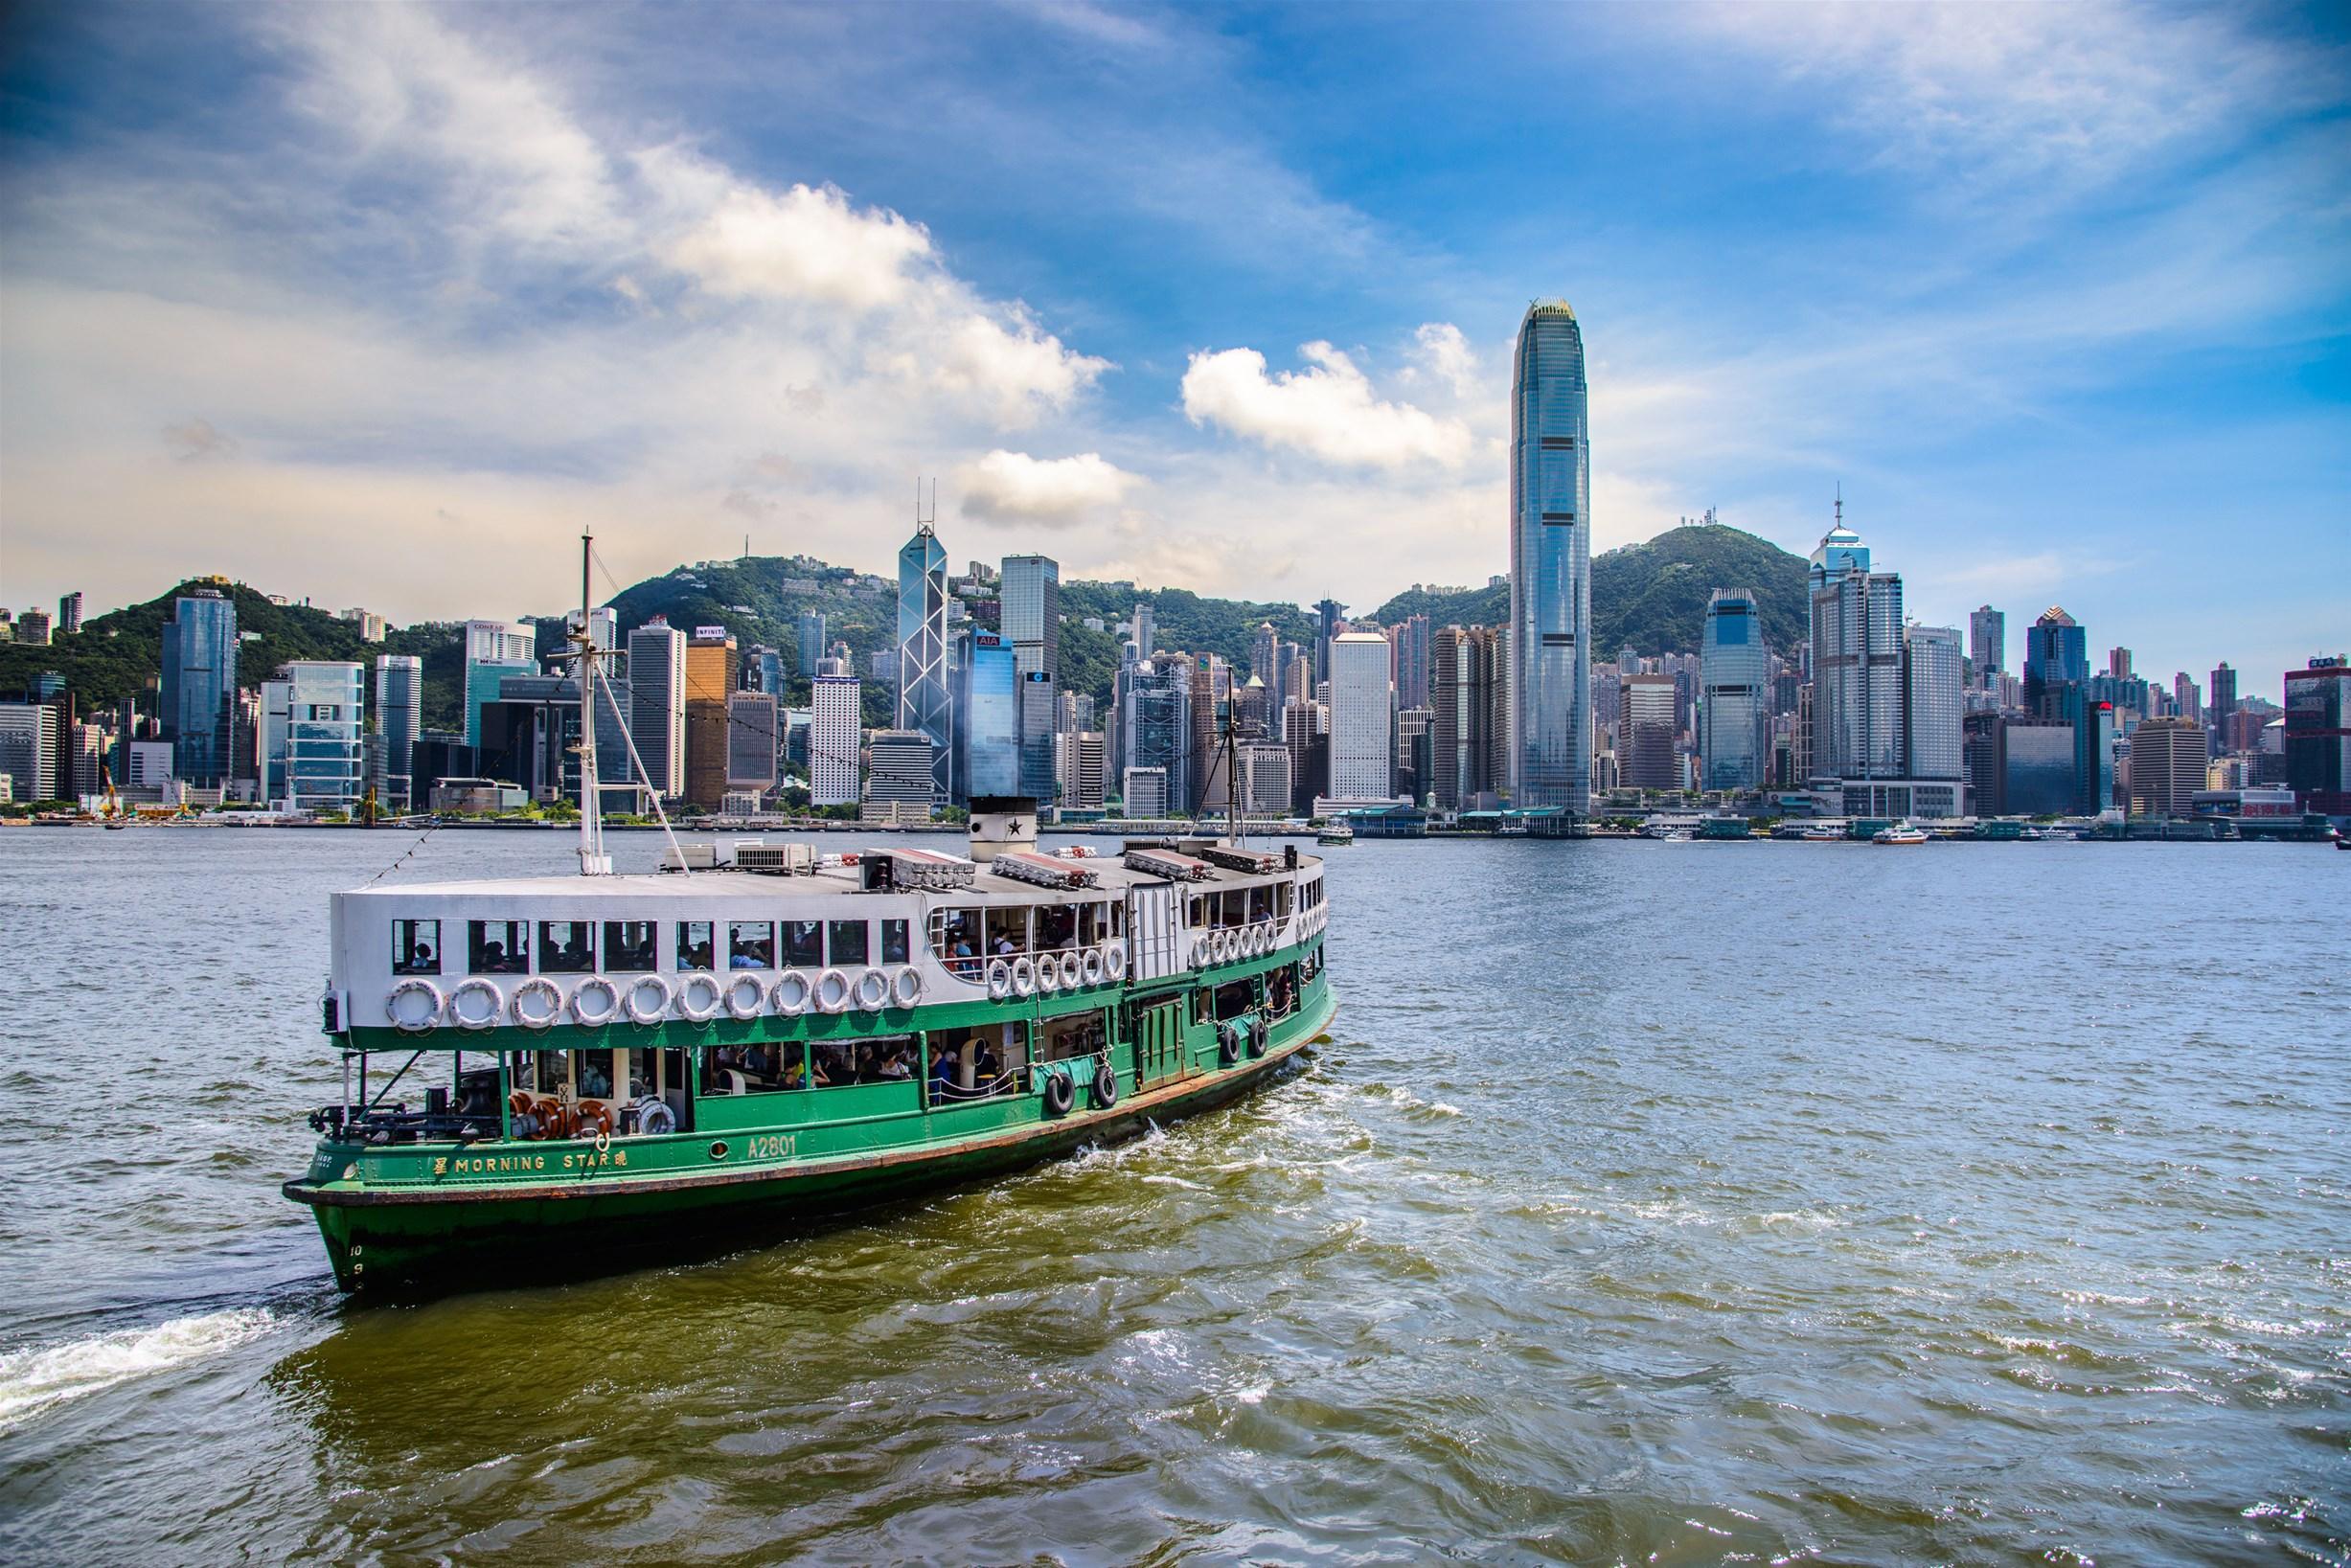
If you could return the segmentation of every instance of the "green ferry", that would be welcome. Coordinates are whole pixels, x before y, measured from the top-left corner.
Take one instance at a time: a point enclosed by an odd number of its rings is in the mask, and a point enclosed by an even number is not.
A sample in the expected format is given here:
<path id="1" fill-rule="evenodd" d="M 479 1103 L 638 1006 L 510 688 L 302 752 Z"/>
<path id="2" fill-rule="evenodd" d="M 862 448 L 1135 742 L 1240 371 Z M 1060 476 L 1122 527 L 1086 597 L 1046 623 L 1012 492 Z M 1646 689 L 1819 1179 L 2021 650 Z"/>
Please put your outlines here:
<path id="1" fill-rule="evenodd" d="M 1323 965 L 1322 867 L 1310 856 L 1188 841 L 1130 846 L 1116 858 L 992 844 L 980 859 L 901 847 L 818 859 L 802 846 L 742 846 L 735 870 L 451 883 L 346 892 L 332 898 L 332 977 L 324 1013 L 345 1065 L 345 1095 L 311 1117 L 321 1136 L 308 1171 L 282 1190 L 313 1210 L 339 1284 L 348 1291 L 438 1287 L 542 1266 L 642 1259 L 698 1236 L 746 1235 L 764 1225 L 998 1171 L 1216 1106 L 1261 1082 L 1326 1029 L 1335 1007 Z M 775 872 L 742 869 L 774 852 Z"/>

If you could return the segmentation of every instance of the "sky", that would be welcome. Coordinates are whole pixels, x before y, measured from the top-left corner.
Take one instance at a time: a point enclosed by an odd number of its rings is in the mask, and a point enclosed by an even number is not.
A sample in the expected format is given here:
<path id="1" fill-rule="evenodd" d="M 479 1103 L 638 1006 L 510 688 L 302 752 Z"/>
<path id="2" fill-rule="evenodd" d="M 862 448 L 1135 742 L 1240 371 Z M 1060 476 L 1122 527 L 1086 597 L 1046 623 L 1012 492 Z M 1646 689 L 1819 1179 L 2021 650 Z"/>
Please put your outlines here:
<path id="1" fill-rule="evenodd" d="M 1298 6 L 113 6 L 31 3 L 0 11 L 0 602 L 19 609 L 84 589 L 93 613 L 216 570 L 274 592 L 415 620 L 549 611 L 570 598 L 583 526 L 621 583 L 748 547 L 887 572 L 927 476 L 953 560 L 1040 551 L 1076 576 L 1370 608 L 1408 583 L 1476 584 L 1506 568 L 1511 340 L 1532 299 L 1566 298 L 1587 347 L 1595 546 L 1639 541 L 1701 511 L 1804 553 L 1837 497 L 1923 622 L 1959 625 L 1983 602 L 2007 610 L 2012 668 L 2032 616 L 2054 602 L 2156 676 L 2231 661 L 2247 693 L 2277 697 L 2281 670 L 2351 648 L 2351 11 L 2322 7 Z"/>

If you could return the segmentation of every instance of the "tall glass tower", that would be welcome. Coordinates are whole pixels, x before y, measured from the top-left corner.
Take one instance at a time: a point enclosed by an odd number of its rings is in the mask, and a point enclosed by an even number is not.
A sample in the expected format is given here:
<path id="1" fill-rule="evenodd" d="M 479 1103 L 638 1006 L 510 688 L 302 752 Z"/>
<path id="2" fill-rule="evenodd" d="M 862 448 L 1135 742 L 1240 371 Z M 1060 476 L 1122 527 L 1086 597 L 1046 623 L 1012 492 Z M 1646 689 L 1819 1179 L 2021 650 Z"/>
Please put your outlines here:
<path id="1" fill-rule="evenodd" d="M 161 713 L 165 737 L 173 743 L 173 777 L 194 784 L 211 787 L 236 776 L 232 740 L 238 679 L 239 635 L 235 602 L 215 589 L 202 589 L 175 600 L 171 615 L 163 627 L 161 657 Z"/>
<path id="2" fill-rule="evenodd" d="M 1700 662 L 1700 744 L 1703 789 L 1742 791 L 1759 788 L 1764 782 L 1769 717 L 1769 654 L 1762 637 L 1757 596 L 1746 589 L 1716 589 L 1704 614 Z"/>
<path id="3" fill-rule="evenodd" d="M 1808 573 L 1814 684 L 1813 775 L 1850 782 L 1903 777 L 1903 585 L 1899 573 L 1873 571 L 1869 547 L 1841 521 L 1841 500 L 1837 522 L 1812 553 Z"/>
<path id="4" fill-rule="evenodd" d="M 946 626 L 947 556 L 929 524 L 923 524 L 901 551 L 899 558 L 898 633 L 900 682 L 896 727 L 920 733 L 931 739 L 935 798 L 942 802 L 953 799 L 953 699 L 948 678 Z"/>
<path id="5" fill-rule="evenodd" d="M 1518 807 L 1564 807 L 1580 815 L 1590 809 L 1589 483 L 1585 358 L 1579 325 L 1564 301 L 1539 301 L 1528 308 L 1518 333 L 1513 395 L 1510 675 L 1511 786 Z"/>

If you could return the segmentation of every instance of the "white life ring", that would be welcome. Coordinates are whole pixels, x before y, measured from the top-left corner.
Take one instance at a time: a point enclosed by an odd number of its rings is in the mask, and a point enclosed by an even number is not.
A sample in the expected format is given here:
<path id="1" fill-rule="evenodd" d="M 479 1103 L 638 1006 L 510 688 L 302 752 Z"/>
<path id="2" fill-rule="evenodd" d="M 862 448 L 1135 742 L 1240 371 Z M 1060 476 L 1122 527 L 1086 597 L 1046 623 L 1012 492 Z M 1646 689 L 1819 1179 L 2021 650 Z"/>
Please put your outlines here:
<path id="1" fill-rule="evenodd" d="M 889 1003 L 891 989 L 889 976 L 878 968 L 867 968 L 858 977 L 856 984 L 855 998 L 858 1011 L 868 1012 L 879 1011 Z"/>
<path id="2" fill-rule="evenodd" d="M 733 1018 L 746 1021 L 759 1017 L 765 1009 L 768 991 L 767 984 L 756 974 L 745 972 L 732 976 L 724 988 L 723 999 L 726 1010 Z"/>
<path id="3" fill-rule="evenodd" d="M 1252 953 L 1258 955 L 1263 955 L 1270 950 L 1271 929 L 1262 924 L 1252 928 Z"/>
<path id="4" fill-rule="evenodd" d="M 1212 938 L 1212 952 L 1215 959 L 1219 964 L 1229 963 L 1234 956 L 1234 939 L 1230 930 L 1218 930 Z"/>
<path id="5" fill-rule="evenodd" d="M 1013 961 L 1011 966 L 1011 981 L 1014 993 L 1024 998 L 1036 993 L 1039 981 L 1037 966 L 1028 956 L 1022 956 Z"/>
<path id="6" fill-rule="evenodd" d="M 679 1015 L 692 1022 L 700 1023 L 713 1020 L 724 1005 L 724 991 L 717 976 L 709 972 L 694 972 L 681 977 L 675 990 L 675 1007 Z"/>
<path id="7" fill-rule="evenodd" d="M 1123 944 L 1113 943 L 1105 948 L 1103 955 L 1106 973 L 1108 979 L 1115 981 L 1123 979 L 1127 969 L 1127 953 Z"/>
<path id="8" fill-rule="evenodd" d="M 1196 938 L 1192 950 L 1193 964 L 1195 967 L 1206 967 L 1210 958 L 1210 940 L 1204 937 Z"/>
<path id="9" fill-rule="evenodd" d="M 621 1013 L 623 1005 L 619 989 L 609 980 L 600 975 L 586 980 L 571 994 L 570 1007 L 574 1019 L 584 1027 L 601 1028 L 614 1023 Z M 592 1009 L 588 1002 L 591 997 L 599 998 L 599 1004 Z"/>
<path id="10" fill-rule="evenodd" d="M 991 960 L 987 971 L 987 988 L 991 998 L 994 1000 L 1004 1000 L 1012 994 L 1014 983 L 1012 964 L 1001 958 Z"/>
<path id="11" fill-rule="evenodd" d="M 1062 954 L 1059 962 L 1061 982 L 1063 989 L 1075 989 L 1084 982 L 1084 961 L 1079 953 L 1073 951 Z"/>
<path id="12" fill-rule="evenodd" d="M 1050 953 L 1038 955 L 1035 962 L 1038 987 L 1040 991 L 1050 994 L 1061 989 L 1061 970 L 1057 957 Z"/>
<path id="13" fill-rule="evenodd" d="M 676 1115 L 666 1102 L 652 1096 L 648 1096 L 637 1102 L 638 1119 L 637 1131 L 644 1135 L 663 1135 L 676 1131 Z"/>
<path id="14" fill-rule="evenodd" d="M 629 1017 L 638 1025 L 649 1026 L 661 1022 L 668 1011 L 673 995 L 673 988 L 667 978 L 657 973 L 646 973 L 635 978 L 623 992 L 623 1004 Z"/>
<path id="15" fill-rule="evenodd" d="M 892 983 L 892 1000 L 899 1008 L 911 1008 L 920 1001 L 924 989 L 923 977 L 917 969 L 909 966 L 899 969 Z"/>
<path id="16" fill-rule="evenodd" d="M 814 989 L 815 1002 L 819 1011 L 828 1013 L 840 1013 L 849 1007 L 854 993 L 854 987 L 847 975 L 837 968 L 823 970 L 816 980 Z"/>
<path id="17" fill-rule="evenodd" d="M 450 1020 L 461 1028 L 476 1031 L 492 1027 L 504 1010 L 505 1000 L 493 982 L 476 977 L 465 981 L 451 991 L 447 1005 Z"/>
<path id="18" fill-rule="evenodd" d="M 784 1016 L 796 1016 L 808 1011 L 813 999 L 813 988 L 806 973 L 796 970 L 788 970 L 776 982 L 770 994 L 771 1006 L 776 1012 Z"/>
<path id="19" fill-rule="evenodd" d="M 517 986 L 510 1000 L 511 1013 L 516 1023 L 535 1030 L 546 1029 L 559 1021 L 564 1010 L 565 998 L 555 983 L 543 977 L 533 977 Z M 530 1005 L 535 998 L 538 1004 L 535 1007 Z"/>
<path id="20" fill-rule="evenodd" d="M 426 979 L 411 977 L 397 984 L 386 997 L 385 1010 L 394 1027 L 405 1033 L 424 1033 L 435 1027 L 440 1020 L 445 999 L 438 987 Z M 402 1006 L 413 998 L 421 1005 Z"/>
<path id="21" fill-rule="evenodd" d="M 1087 950 L 1083 956 L 1081 972 L 1084 984 L 1090 987 L 1102 984 L 1105 978 L 1105 961 L 1103 948 L 1095 947 Z"/>

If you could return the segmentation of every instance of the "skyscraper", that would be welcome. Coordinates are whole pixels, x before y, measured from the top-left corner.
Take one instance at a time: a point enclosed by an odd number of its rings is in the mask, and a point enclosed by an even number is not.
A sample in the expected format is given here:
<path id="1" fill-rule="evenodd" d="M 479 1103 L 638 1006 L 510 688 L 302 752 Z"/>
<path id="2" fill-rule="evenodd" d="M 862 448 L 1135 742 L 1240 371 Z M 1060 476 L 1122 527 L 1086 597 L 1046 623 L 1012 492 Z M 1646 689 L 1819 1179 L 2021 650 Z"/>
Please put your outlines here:
<path id="1" fill-rule="evenodd" d="M 1342 802 L 1373 802 L 1392 799 L 1393 745 L 1391 736 L 1392 695 L 1388 675 L 1389 650 L 1385 637 L 1375 632 L 1351 632 L 1335 635 L 1331 646 L 1332 711 L 1328 797 Z"/>
<path id="2" fill-rule="evenodd" d="M 78 633 L 81 624 L 84 597 L 81 591 L 76 590 L 61 596 L 58 602 L 58 612 L 56 629 L 59 635 L 72 635 Z"/>
<path id="3" fill-rule="evenodd" d="M 1059 677 L 1059 563 L 1042 556 L 1004 557 L 1001 565 L 1000 626 L 1002 637 L 1014 649 L 1017 670 L 1024 675 L 1037 670 Z"/>
<path id="4" fill-rule="evenodd" d="M 1620 716 L 1618 727 L 1618 757 L 1621 785 L 1632 789 L 1675 790 L 1683 786 L 1676 762 L 1674 704 L 1675 698 L 1674 676 L 1662 673 L 1619 674 Z"/>
<path id="5" fill-rule="evenodd" d="M 364 792 L 362 723 L 365 681 L 363 667 L 354 661 L 293 661 L 280 667 L 275 678 L 262 684 L 262 790 L 264 798 L 293 810 L 346 809 L 360 803 Z"/>
<path id="6" fill-rule="evenodd" d="M 1433 632 L 1431 618 L 1425 613 L 1407 618 L 1391 632 L 1395 647 L 1399 708 L 1405 709 L 1430 706 L 1431 650 Z"/>
<path id="7" fill-rule="evenodd" d="M 899 558 L 898 623 L 899 672 L 898 728 L 919 732 L 931 739 L 933 777 L 938 801 L 953 798 L 955 707 L 948 678 L 946 623 L 947 556 L 930 526 L 924 523 L 902 549 Z"/>
<path id="8" fill-rule="evenodd" d="M 2110 649 L 2107 671 L 2110 679 L 2117 683 L 2128 682 L 2133 678 L 2133 655 L 2130 648 L 2116 647 Z"/>
<path id="9" fill-rule="evenodd" d="M 1970 656 L 1978 687 L 1997 686 L 1991 677 L 2005 670 L 2004 656 L 2005 614 L 1986 604 L 1972 612 L 1970 619 Z"/>
<path id="10" fill-rule="evenodd" d="M 664 620 L 655 619 L 629 633 L 628 680 L 625 688 L 628 736 L 653 792 L 666 799 L 682 795 L 685 788 L 685 689 L 686 637 Z"/>
<path id="11" fill-rule="evenodd" d="M 1313 607 L 1315 619 L 1314 679 L 1318 684 L 1331 679 L 1330 658 L 1331 645 L 1342 625 L 1346 606 L 1342 602 L 1327 598 L 1317 602 Z"/>
<path id="12" fill-rule="evenodd" d="M 780 707 L 777 697 L 765 692 L 737 691 L 729 693 L 727 704 L 727 736 L 726 784 L 729 791 L 755 791 L 763 794 L 776 785 L 778 775 Z"/>
<path id="13" fill-rule="evenodd" d="M 861 689 L 857 677 L 845 675 L 816 676 L 812 683 L 809 761 L 811 804 L 819 807 L 856 804 L 859 798 L 859 738 Z"/>
<path id="14" fill-rule="evenodd" d="M 1518 807 L 1563 807 L 1579 815 L 1589 809 L 1589 490 L 1586 371 L 1580 326 L 1564 302 L 1543 301 L 1529 307 L 1518 332 L 1513 392 L 1510 670 L 1510 788 Z"/>
<path id="15" fill-rule="evenodd" d="M 2205 718 L 2211 751 L 2217 755 L 2225 749 L 2226 728 L 2238 706 L 2236 671 L 2224 660 L 2210 672 L 2210 707 Z"/>
<path id="16" fill-rule="evenodd" d="M 2351 815 L 2351 660 L 2341 655 L 2311 658 L 2304 670 L 2284 672 L 2283 743 L 2288 784 L 2301 802 L 2303 809 L 2337 817 Z"/>
<path id="17" fill-rule="evenodd" d="M 2191 718 L 2157 718 L 2140 723 L 2132 734 L 2130 753 L 2130 792 L 2132 812 L 2143 816 L 2187 818 L 2193 814 L 2193 796 L 2205 787 L 2206 738 L 2202 724 Z"/>
<path id="18" fill-rule="evenodd" d="M 1496 721 L 1502 657 L 1498 635 L 1491 628 L 1449 625 L 1431 634 L 1429 658 L 1430 763 L 1427 791 L 1443 809 L 1471 809 L 1500 795 L 1509 760 Z"/>
<path id="19" fill-rule="evenodd" d="M 405 807 L 419 795 L 412 783 L 412 752 L 421 728 L 422 679 L 422 660 L 417 656 L 384 655 L 376 659 L 376 699 L 381 775 L 374 783 L 380 802 Z"/>
<path id="20" fill-rule="evenodd" d="M 685 648 L 685 797 L 710 810 L 723 806 L 729 758 L 728 698 L 736 687 L 738 651 L 735 638 L 719 626 L 697 627 Z"/>
<path id="21" fill-rule="evenodd" d="M 1911 625 L 1905 629 L 1905 741 L 1906 776 L 1913 780 L 1959 780 L 1966 777 L 1964 740 L 1964 690 L 1959 633 L 1956 628 Z"/>
<path id="22" fill-rule="evenodd" d="M 235 776 L 232 738 L 238 684 L 238 625 L 234 602 L 214 589 L 201 589 L 177 599 L 162 631 L 161 715 L 163 738 L 173 742 L 173 778 L 191 784 L 211 788 Z"/>
<path id="23" fill-rule="evenodd" d="M 2046 710 L 2045 697 L 2061 685 L 2084 683 L 2089 677 L 2086 630 L 2061 606 L 2050 606 L 2029 627 L 2024 674 L 2024 702 L 2043 717 L 2058 716 Z"/>
<path id="24" fill-rule="evenodd" d="M 954 778 L 954 799 L 965 803 L 983 798 L 1014 797 L 1022 794 L 1019 738 L 1019 682 L 1015 649 L 995 633 L 983 630 L 971 634 L 957 674 L 960 690 L 951 726 L 964 754 Z"/>
<path id="25" fill-rule="evenodd" d="M 1174 656 L 1144 660 L 1131 667 L 1122 691 L 1121 735 L 1125 751 L 1119 771 L 1153 770 L 1165 787 L 1165 800 L 1179 809 L 1189 809 L 1192 773 L 1191 673 L 1188 662 Z"/>
<path id="26" fill-rule="evenodd" d="M 803 676 L 813 676 L 819 660 L 823 657 L 827 640 L 827 618 L 823 613 L 815 611 L 801 611 L 796 618 L 796 670 Z"/>
<path id="27" fill-rule="evenodd" d="M 1763 786 L 1769 711 L 1769 654 L 1763 641 L 1758 600 L 1750 589 L 1716 589 L 1706 608 L 1701 640 L 1699 751 L 1701 759 L 1700 786 L 1707 790 L 1750 791 Z"/>
<path id="28" fill-rule="evenodd" d="M 1902 776 L 1902 580 L 1898 573 L 1872 571 L 1870 548 L 1841 522 L 1841 501 L 1837 522 L 1815 549 L 1810 559 L 1811 649 L 1814 673 L 1812 773 L 1824 779 L 1863 782 Z"/>
<path id="29" fill-rule="evenodd" d="M 463 708 L 468 744 L 482 746 L 482 709 L 499 699 L 500 682 L 508 674 L 537 674 L 535 626 L 528 622 L 468 621 L 464 625 Z"/>

